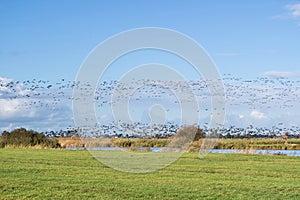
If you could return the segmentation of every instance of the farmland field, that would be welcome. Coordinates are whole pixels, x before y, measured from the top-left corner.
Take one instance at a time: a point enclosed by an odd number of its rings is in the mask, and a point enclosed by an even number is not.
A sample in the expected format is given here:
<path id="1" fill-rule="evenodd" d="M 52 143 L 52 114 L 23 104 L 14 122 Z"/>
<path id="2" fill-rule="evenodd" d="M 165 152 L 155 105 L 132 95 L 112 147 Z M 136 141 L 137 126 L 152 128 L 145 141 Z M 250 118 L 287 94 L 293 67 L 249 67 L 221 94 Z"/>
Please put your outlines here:
<path id="1" fill-rule="evenodd" d="M 133 174 L 120 172 L 103 165 L 91 156 L 88 151 L 55 150 L 45 149 L 13 149 L 5 148 L 0 150 L 0 199 L 300 199 L 300 157 L 253 155 L 229 154 L 209 154 L 203 159 L 199 159 L 196 153 L 186 153 L 174 163 L 159 171 L 143 174 Z"/>

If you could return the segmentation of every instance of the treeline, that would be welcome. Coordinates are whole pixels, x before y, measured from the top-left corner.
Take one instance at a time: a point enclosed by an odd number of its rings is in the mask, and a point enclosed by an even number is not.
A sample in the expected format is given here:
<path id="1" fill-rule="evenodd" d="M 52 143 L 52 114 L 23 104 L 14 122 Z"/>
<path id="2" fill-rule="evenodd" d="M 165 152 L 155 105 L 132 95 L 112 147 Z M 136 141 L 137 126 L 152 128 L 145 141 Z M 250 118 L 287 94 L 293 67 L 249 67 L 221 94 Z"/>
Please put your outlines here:
<path id="1" fill-rule="evenodd" d="M 1 148 L 10 147 L 31 147 L 52 148 L 60 148 L 60 146 L 59 141 L 55 138 L 47 138 L 43 133 L 39 133 L 35 131 L 31 130 L 27 130 L 24 128 L 20 128 L 14 130 L 10 132 L 6 131 L 3 132 L 0 141 L 0 146 Z"/>

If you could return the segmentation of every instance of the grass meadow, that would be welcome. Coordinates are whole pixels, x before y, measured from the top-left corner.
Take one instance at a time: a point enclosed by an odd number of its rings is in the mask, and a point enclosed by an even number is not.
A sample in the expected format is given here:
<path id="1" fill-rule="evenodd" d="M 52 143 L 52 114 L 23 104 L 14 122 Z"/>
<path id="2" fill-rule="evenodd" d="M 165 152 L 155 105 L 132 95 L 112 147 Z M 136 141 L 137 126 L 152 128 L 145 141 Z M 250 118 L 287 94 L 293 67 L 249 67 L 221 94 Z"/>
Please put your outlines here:
<path id="1" fill-rule="evenodd" d="M 209 154 L 203 159 L 199 159 L 197 153 L 186 153 L 174 163 L 163 169 L 152 173 L 136 174 L 120 172 L 105 166 L 91 156 L 90 152 L 83 150 L 79 151 L 42 149 L 18 149 L 2 148 L 0 152 L 0 199 L 125 199 L 300 199 L 300 157 L 254 155 L 232 154 Z"/>

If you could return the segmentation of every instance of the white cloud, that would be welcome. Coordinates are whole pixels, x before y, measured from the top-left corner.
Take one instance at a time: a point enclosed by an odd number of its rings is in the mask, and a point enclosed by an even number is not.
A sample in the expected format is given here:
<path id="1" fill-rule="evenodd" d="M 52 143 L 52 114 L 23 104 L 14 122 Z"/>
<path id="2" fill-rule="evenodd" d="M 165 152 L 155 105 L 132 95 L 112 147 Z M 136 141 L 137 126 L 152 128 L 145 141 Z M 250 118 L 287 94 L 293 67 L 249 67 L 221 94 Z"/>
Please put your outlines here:
<path id="1" fill-rule="evenodd" d="M 299 23 L 300 17 L 300 3 L 295 3 L 293 4 L 288 4 L 284 6 L 284 8 L 286 11 L 286 13 L 278 15 L 271 17 L 271 19 L 280 20 L 294 20 L 298 21 L 296 22 L 299 27 L 300 25 L 300 21 Z"/>
<path id="2" fill-rule="evenodd" d="M 265 114 L 257 110 L 253 110 L 250 114 L 251 117 L 258 119 L 266 119 L 267 117 Z"/>
<path id="3" fill-rule="evenodd" d="M 18 82 L 14 82 L 13 79 L 2 77 L 0 77 L 0 97 L 5 98 L 5 97 L 18 96 L 24 96 L 30 93 L 30 90 L 25 88 L 23 83 Z"/>
<path id="4" fill-rule="evenodd" d="M 23 105 L 29 100 L 23 99 L 14 99 L 10 100 L 4 99 L 0 99 L 0 119 L 19 118 L 31 118 L 36 117 L 36 109 L 30 109 L 22 108 L 22 104 Z"/>
<path id="5" fill-rule="evenodd" d="M 266 71 L 268 72 L 264 72 L 263 75 L 273 78 L 281 77 L 284 78 L 291 78 L 300 77 L 300 72 L 298 71 L 293 72 L 285 71 Z"/>
<path id="6" fill-rule="evenodd" d="M 289 16 L 296 18 L 300 18 L 300 3 L 297 3 L 293 4 L 289 4 L 285 6 L 285 9 L 287 9 L 289 13 Z"/>
<path id="7" fill-rule="evenodd" d="M 3 77 L 0 77 L 0 83 L 6 84 L 12 81 L 14 80 L 12 79 L 7 78 Z"/>
<path id="8" fill-rule="evenodd" d="M 1 93 L 8 92 L 9 90 L 7 86 L 6 85 L 12 81 L 12 79 L 4 78 L 5 77 L 0 77 L 0 95 L 1 97 Z"/>
<path id="9" fill-rule="evenodd" d="M 59 91 L 59 88 L 51 89 L 45 88 L 45 83 L 35 82 L 34 81 L 25 83 L 8 78 L 0 77 L 0 131 L 14 129 L 20 127 L 42 130 L 49 129 L 56 130 L 63 129 L 73 124 L 71 108 L 71 100 L 70 96 L 71 90 L 63 90 Z"/>

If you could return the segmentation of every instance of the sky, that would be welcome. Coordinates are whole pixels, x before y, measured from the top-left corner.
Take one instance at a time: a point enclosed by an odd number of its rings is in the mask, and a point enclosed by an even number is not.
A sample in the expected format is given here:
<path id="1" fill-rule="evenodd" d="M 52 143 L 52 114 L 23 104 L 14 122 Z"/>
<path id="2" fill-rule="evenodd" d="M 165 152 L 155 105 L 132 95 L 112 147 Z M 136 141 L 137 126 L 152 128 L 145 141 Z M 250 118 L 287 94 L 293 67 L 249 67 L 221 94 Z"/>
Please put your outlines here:
<path id="1" fill-rule="evenodd" d="M 92 50 L 99 44 L 111 36 L 130 29 L 146 27 L 160 27 L 174 30 L 182 33 L 193 39 L 202 46 L 213 61 L 222 76 L 228 74 L 232 77 L 255 80 L 261 77 L 266 77 L 272 79 L 280 77 L 296 80 L 292 87 L 293 92 L 298 92 L 297 88 L 299 84 L 297 81 L 300 77 L 300 37 L 300 1 L 290 0 L 271 0 L 261 1 L 255 0 L 241 1 L 237 0 L 219 1 L 215 0 L 185 1 L 166 0 L 142 1 L 135 0 L 121 1 L 112 0 L 95 1 L 47 0 L 43 1 L 33 0 L 24 1 L 18 0 L 0 0 L 0 75 L 2 82 L 31 80 L 35 79 L 52 82 L 63 81 L 74 81 L 82 64 Z M 0 112 L 0 126 L 1 130 L 9 129 L 20 126 L 27 126 L 28 128 L 57 129 L 73 126 L 71 113 L 72 106 L 70 100 L 65 100 L 61 108 L 55 108 L 51 111 L 32 107 L 30 112 L 20 109 L 21 104 L 28 103 L 26 99 L 8 100 L 3 93 L 0 97 L 2 104 Z M 176 58 L 161 53 L 158 55 L 147 52 L 142 55 L 136 55 L 120 61 L 119 65 L 107 72 L 106 77 L 110 79 L 116 79 L 121 76 L 122 66 L 137 64 L 150 61 L 159 62 L 161 58 L 163 61 L 172 65 L 176 65 L 179 72 L 184 64 Z M 259 108 L 245 108 L 244 113 L 237 113 L 243 109 L 229 107 L 227 121 L 231 119 L 255 116 L 259 121 L 267 116 L 268 111 L 262 109 L 260 104 Z M 298 124 L 294 119 L 297 115 L 294 108 L 285 113 L 293 120 L 293 125 Z M 18 95 L 22 96 L 28 92 L 23 85 L 15 85 L 19 88 Z M 186 76 L 196 78 L 193 71 L 183 70 Z M 67 122 L 58 125 L 67 115 Z M 227 84 L 230 92 L 232 84 Z M 8 90 L 2 87 L 1 92 Z M 271 119 L 277 119 L 277 115 Z"/>

